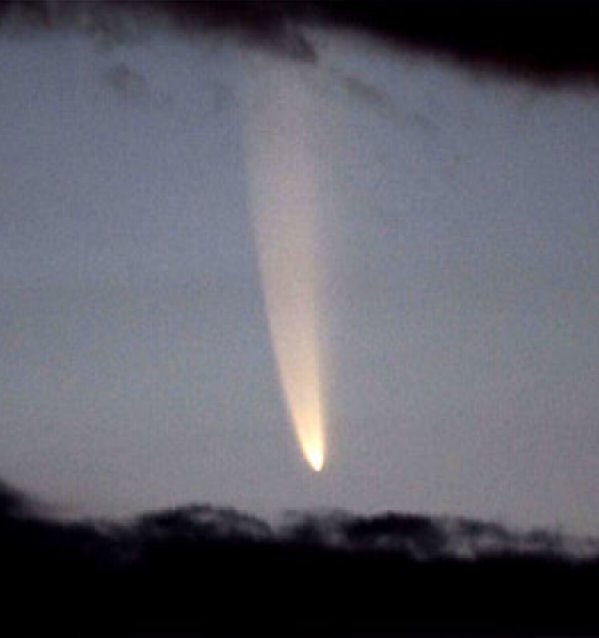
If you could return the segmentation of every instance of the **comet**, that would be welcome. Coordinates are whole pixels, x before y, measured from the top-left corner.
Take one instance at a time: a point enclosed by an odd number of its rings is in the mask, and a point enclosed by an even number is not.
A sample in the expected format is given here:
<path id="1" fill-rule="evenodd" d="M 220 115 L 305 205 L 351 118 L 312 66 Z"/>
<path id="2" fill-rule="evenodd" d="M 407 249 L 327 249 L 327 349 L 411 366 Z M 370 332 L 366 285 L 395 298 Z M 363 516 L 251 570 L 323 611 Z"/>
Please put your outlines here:
<path id="1" fill-rule="evenodd" d="M 259 92 L 254 96 L 246 125 L 247 160 L 251 216 L 271 342 L 281 387 L 291 422 L 304 457 L 314 471 L 319 472 L 324 466 L 325 444 L 319 333 L 319 290 L 320 274 L 318 252 L 318 172 L 314 118 L 314 106 L 298 72 L 291 68 L 279 68 L 265 75 Z"/>

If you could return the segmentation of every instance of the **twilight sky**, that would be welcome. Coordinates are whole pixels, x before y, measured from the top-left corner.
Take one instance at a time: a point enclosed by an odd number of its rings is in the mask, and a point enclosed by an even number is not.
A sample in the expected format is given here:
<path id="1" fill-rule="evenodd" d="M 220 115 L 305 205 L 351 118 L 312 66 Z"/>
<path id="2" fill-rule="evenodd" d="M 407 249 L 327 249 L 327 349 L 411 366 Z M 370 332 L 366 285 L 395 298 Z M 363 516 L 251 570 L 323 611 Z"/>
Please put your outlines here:
<path id="1" fill-rule="evenodd" d="M 83 12 L 76 20 L 44 29 L 5 19 L 0 37 L 0 475 L 69 514 L 117 515 L 192 501 L 227 504 L 263 513 L 295 507 L 341 507 L 363 512 L 391 509 L 493 518 L 519 525 L 560 525 L 572 531 L 599 533 L 599 391 L 599 91 L 588 87 L 538 84 L 461 67 L 443 57 L 388 47 L 356 33 L 312 27 L 285 49 L 199 28 L 183 34 L 155 19 Z M 313 474 L 301 456 L 281 393 L 268 327 L 251 215 L 268 199 L 283 207 L 309 201 L 316 219 L 310 265 L 318 279 L 316 300 L 327 447 L 324 471 Z"/>

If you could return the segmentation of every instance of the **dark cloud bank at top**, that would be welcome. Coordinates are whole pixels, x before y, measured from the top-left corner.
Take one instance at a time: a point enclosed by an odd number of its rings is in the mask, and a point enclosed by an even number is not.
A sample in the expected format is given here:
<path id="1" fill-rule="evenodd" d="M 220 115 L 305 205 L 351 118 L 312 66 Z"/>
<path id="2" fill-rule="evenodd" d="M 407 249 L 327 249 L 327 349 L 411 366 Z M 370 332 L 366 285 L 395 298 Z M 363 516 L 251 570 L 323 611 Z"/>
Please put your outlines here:
<path id="1" fill-rule="evenodd" d="M 88 30 L 111 30 L 127 35 L 121 20 L 133 20 L 142 26 L 161 25 L 185 35 L 201 29 L 231 35 L 305 61 L 316 61 L 317 55 L 303 29 L 310 26 L 351 30 L 370 36 L 389 45 L 416 52 L 435 53 L 485 71 L 496 71 L 539 82 L 583 81 L 596 86 L 599 75 L 599 45 L 595 29 L 599 12 L 597 3 L 584 0 L 536 2 L 532 0 L 416 0 L 356 2 L 185 2 L 174 0 L 153 1 L 133 0 L 116 2 L 5 2 L 1 5 L 3 21 L 44 29 L 49 29 L 72 24 Z"/>
<path id="2" fill-rule="evenodd" d="M 599 561 L 599 540 L 578 539 L 546 531 L 516 533 L 497 524 L 465 519 L 389 513 L 366 517 L 340 512 L 291 514 L 277 527 L 248 514 L 209 505 L 193 505 L 143 514 L 126 523 L 89 520 L 73 522 L 58 521 L 36 514 L 23 495 L 0 483 L 0 556 L 6 588 L 3 598 L 4 622 L 15 621 L 16 636 L 59 631 L 61 636 L 110 635 L 345 635 L 597 635 L 599 628 L 595 600 Z"/>

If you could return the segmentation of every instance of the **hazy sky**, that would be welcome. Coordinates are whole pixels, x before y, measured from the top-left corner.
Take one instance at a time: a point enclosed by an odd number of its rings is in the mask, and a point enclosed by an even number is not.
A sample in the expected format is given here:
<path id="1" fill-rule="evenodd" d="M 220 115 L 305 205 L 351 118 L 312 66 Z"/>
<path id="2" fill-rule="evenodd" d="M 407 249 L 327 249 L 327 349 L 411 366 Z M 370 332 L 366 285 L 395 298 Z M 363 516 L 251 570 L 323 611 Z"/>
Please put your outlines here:
<path id="1" fill-rule="evenodd" d="M 369 512 L 384 509 L 471 515 L 525 525 L 560 525 L 576 531 L 599 533 L 599 391 L 599 92 L 540 86 L 473 72 L 435 57 L 386 49 L 360 36 L 313 29 L 305 34 L 319 57 L 313 62 L 201 31 L 183 38 L 170 29 L 143 29 L 125 22 L 121 32 L 101 29 L 2 30 L 0 38 L 0 475 L 68 512 L 112 515 L 193 501 L 228 504 L 262 513 L 284 508 L 326 506 Z M 316 178 L 318 229 L 314 254 L 320 279 L 319 309 L 327 456 L 323 473 L 313 473 L 300 455 L 280 390 L 269 337 L 251 221 L 252 145 L 261 143 L 252 123 L 278 83 L 292 83 L 310 141 L 307 161 Z M 260 118 L 262 139 L 280 140 L 281 153 L 293 152 L 295 140 L 279 119 Z M 302 187 L 290 176 L 290 191 Z"/>

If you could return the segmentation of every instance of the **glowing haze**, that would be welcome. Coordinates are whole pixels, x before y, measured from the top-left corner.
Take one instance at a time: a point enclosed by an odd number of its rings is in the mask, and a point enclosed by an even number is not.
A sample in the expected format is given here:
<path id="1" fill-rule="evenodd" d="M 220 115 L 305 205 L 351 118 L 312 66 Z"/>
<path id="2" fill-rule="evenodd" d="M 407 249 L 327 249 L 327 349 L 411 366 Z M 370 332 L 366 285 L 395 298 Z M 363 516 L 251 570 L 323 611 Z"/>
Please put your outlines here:
<path id="1" fill-rule="evenodd" d="M 319 262 L 317 244 L 318 201 L 317 170 L 314 131 L 310 100 L 302 84 L 301 72 L 285 65 L 267 76 L 259 93 L 253 95 L 251 115 L 247 123 L 247 155 L 252 218 L 271 338 L 281 384 L 290 417 L 304 456 L 315 471 L 320 471 L 324 465 L 325 447 L 321 378 L 318 315 Z"/>

